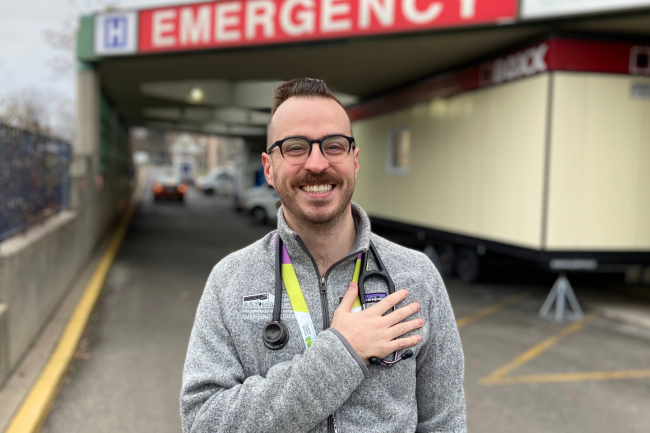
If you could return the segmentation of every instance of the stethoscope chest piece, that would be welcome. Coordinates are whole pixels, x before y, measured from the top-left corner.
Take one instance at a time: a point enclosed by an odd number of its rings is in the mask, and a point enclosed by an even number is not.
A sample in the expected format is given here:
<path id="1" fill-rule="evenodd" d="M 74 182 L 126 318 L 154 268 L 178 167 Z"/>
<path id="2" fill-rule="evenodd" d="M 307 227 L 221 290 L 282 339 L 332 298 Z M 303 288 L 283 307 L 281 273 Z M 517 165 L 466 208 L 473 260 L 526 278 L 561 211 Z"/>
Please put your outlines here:
<path id="1" fill-rule="evenodd" d="M 289 337 L 289 333 L 287 329 L 283 324 L 278 321 L 272 321 L 266 325 L 263 334 L 263 341 L 266 347 L 272 350 L 278 350 L 282 348 L 287 344 Z"/>

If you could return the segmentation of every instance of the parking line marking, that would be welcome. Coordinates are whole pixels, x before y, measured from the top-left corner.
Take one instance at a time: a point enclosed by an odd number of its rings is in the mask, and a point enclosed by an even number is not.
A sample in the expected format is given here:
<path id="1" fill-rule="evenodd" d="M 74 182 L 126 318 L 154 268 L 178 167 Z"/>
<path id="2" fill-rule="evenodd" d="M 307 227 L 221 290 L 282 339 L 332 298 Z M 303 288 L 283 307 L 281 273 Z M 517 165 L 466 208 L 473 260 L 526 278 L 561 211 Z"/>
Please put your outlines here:
<path id="1" fill-rule="evenodd" d="M 519 355 L 510 362 L 494 371 L 479 381 L 483 384 L 492 384 L 499 383 L 509 373 L 521 366 L 529 362 L 557 344 L 561 340 L 578 331 L 597 316 L 598 312 L 592 312 L 586 316 L 580 321 L 572 324 L 566 327 L 557 334 L 547 338 Z"/>
<path id="2" fill-rule="evenodd" d="M 570 382 L 593 381 L 636 379 L 650 378 L 650 370 L 629 370 L 627 371 L 593 372 L 575 373 L 546 374 L 538 375 L 526 375 L 509 377 L 505 377 L 488 382 L 483 382 L 484 384 L 497 385 L 536 383 L 557 383 Z"/>
<path id="3" fill-rule="evenodd" d="M 57 396 L 84 331 L 103 288 L 106 279 L 128 229 L 131 219 L 135 212 L 138 203 L 143 194 L 144 187 L 141 183 L 134 193 L 131 204 L 122 218 L 114 234 L 70 318 L 58 342 L 49 359 L 40 374 L 11 420 L 4 433 L 39 433 Z"/>
<path id="4" fill-rule="evenodd" d="M 502 309 L 514 304 L 518 302 L 522 299 L 526 297 L 530 296 L 531 292 L 527 291 L 510 297 L 504 300 L 483 308 L 472 314 L 461 318 L 457 320 L 457 326 L 459 329 L 487 316 L 495 313 Z"/>

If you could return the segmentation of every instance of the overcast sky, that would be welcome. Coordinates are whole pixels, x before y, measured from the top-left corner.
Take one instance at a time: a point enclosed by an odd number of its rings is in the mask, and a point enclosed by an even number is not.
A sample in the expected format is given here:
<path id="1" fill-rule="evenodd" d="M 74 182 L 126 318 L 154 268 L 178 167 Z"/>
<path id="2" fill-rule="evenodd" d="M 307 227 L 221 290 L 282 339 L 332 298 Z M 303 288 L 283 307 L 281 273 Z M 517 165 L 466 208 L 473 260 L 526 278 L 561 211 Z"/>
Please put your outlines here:
<path id="1" fill-rule="evenodd" d="M 50 65 L 53 57 L 57 55 L 57 51 L 51 48 L 46 42 L 44 34 L 46 30 L 57 30 L 72 22 L 79 13 L 89 13 L 97 11 L 97 6 L 102 0 L 0 0 L 1 11 L 0 16 L 0 99 L 8 94 L 24 90 L 32 92 L 53 92 L 73 99 L 75 92 L 75 74 L 64 76 L 54 73 Z M 197 3 L 197 0 L 116 0 L 109 2 L 123 9 L 136 9 L 152 6 L 160 6 L 172 4 Z"/>

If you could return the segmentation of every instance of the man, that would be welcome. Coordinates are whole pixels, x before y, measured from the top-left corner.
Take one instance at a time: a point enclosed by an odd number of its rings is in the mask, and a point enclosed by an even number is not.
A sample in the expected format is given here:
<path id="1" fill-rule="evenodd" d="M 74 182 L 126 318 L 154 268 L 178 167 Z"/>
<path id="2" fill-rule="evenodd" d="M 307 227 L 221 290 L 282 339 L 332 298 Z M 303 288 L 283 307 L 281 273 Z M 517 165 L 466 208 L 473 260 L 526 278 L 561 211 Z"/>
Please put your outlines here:
<path id="1" fill-rule="evenodd" d="M 268 130 L 269 146 L 262 158 L 268 183 L 275 187 L 283 205 L 278 212 L 278 229 L 254 244 L 223 259 L 212 271 L 199 306 L 186 360 L 181 397 L 183 432 L 466 432 L 463 387 L 463 355 L 459 336 L 444 284 L 426 255 L 398 246 L 371 233 L 368 215 L 351 201 L 359 164 L 359 149 L 353 141 L 350 120 L 340 104 L 321 80 L 299 79 L 278 86 Z M 275 254 L 277 241 L 283 242 L 295 274 L 298 281 L 288 284 L 282 266 L 285 288 L 282 295 L 281 320 L 290 335 L 285 347 L 272 351 L 263 340 L 264 330 L 274 314 Z M 352 280 L 358 254 L 368 252 L 371 241 L 394 282 L 398 290 L 387 297 L 387 284 L 377 279 L 368 280 L 364 291 L 377 303 L 358 312 L 358 287 Z M 415 354 L 391 367 L 370 364 L 371 358 L 392 360 L 391 353 L 409 348 Z M 308 313 L 297 307 L 295 284 L 298 284 Z M 368 257 L 372 268 L 376 269 L 375 257 Z M 291 298 L 286 288 L 292 287 Z"/>

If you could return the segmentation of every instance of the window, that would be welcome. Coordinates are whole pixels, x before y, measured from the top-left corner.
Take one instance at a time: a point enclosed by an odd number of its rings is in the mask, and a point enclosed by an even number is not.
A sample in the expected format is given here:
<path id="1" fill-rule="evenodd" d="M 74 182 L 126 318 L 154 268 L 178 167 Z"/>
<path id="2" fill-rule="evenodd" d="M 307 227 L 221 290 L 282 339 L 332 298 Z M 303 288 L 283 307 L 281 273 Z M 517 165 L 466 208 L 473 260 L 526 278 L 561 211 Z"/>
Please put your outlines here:
<path id="1" fill-rule="evenodd" d="M 405 174 L 409 172 L 410 166 L 411 140 L 411 134 L 408 128 L 403 127 L 393 129 L 388 132 L 387 151 L 387 164 L 386 169 L 388 173 L 395 174 Z"/>

